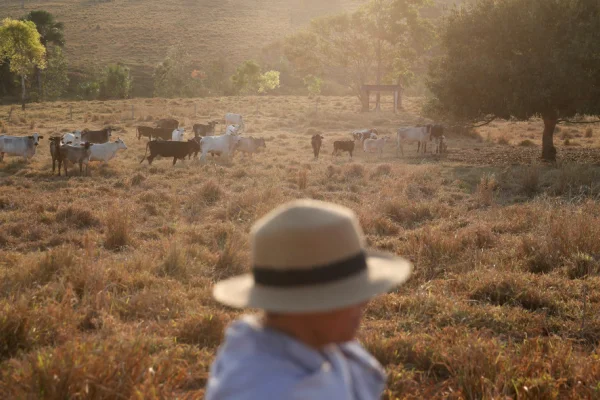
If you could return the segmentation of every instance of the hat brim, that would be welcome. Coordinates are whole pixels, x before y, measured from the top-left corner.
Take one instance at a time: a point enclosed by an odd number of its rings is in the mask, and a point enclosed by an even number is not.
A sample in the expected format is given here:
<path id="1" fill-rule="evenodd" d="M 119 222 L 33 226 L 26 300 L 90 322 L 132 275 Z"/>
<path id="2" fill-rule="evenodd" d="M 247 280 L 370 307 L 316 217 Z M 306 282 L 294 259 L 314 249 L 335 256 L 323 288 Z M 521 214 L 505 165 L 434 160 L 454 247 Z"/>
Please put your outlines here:
<path id="1" fill-rule="evenodd" d="M 367 269 L 363 272 L 348 278 L 336 282 L 310 286 L 275 288 L 255 284 L 251 273 L 231 278 L 217 283 L 213 290 L 213 295 L 216 300 L 225 305 L 235 308 L 257 308 L 272 312 L 293 313 L 325 312 L 350 307 L 364 302 L 376 296 L 387 292 L 406 281 L 412 272 L 412 264 L 405 259 L 384 253 L 367 252 Z"/>

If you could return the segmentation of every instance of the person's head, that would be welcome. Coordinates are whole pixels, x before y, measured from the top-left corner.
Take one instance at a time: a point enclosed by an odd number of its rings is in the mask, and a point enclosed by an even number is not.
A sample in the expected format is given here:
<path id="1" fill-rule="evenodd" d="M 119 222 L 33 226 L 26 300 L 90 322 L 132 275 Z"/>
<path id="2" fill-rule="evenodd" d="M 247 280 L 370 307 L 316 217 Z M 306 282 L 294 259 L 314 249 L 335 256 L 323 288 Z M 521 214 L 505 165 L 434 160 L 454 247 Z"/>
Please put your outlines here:
<path id="1" fill-rule="evenodd" d="M 298 200 L 286 204 L 275 209 L 256 223 L 251 230 L 252 273 L 232 278 L 216 284 L 213 293 L 215 298 L 222 303 L 237 308 L 253 307 L 264 310 L 267 324 L 302 336 L 302 340 L 318 347 L 330 343 L 340 343 L 353 339 L 359 327 L 364 307 L 370 298 L 387 291 L 408 279 L 412 269 L 411 264 L 403 259 L 389 254 L 368 252 L 365 247 L 365 239 L 355 214 L 347 208 L 315 200 Z"/>

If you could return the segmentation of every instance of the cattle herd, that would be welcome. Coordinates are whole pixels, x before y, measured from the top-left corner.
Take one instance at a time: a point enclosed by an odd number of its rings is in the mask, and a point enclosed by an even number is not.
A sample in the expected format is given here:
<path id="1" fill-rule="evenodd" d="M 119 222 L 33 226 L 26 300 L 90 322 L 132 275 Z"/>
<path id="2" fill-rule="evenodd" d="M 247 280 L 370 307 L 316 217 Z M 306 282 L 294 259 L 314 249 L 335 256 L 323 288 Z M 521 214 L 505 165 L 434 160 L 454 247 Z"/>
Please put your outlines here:
<path id="1" fill-rule="evenodd" d="M 204 124 L 193 124 L 194 137 L 185 141 L 185 129 L 179 127 L 179 122 L 174 119 L 158 120 L 155 127 L 141 126 L 136 127 L 138 141 L 143 137 L 149 138 L 144 156 L 139 163 L 147 160 L 150 165 L 156 157 L 173 158 L 173 166 L 179 160 L 196 158 L 201 154 L 200 160 L 205 162 L 207 155 L 230 158 L 238 151 L 251 156 L 262 148 L 267 149 L 264 138 L 243 137 L 244 123 L 242 115 L 229 113 L 225 117 L 225 134 L 215 136 L 215 127 L 219 122 L 214 120 Z M 120 139 L 110 142 L 113 130 L 109 127 L 98 131 L 86 130 L 67 133 L 61 136 L 54 136 L 49 139 L 53 175 L 58 164 L 58 176 L 62 166 L 67 176 L 67 163 L 78 164 L 81 176 L 84 164 L 88 175 L 88 163 L 93 160 L 105 163 L 114 158 L 119 150 L 126 150 L 128 146 Z M 433 142 L 436 153 L 440 154 L 448 151 L 443 125 L 424 125 L 426 126 L 402 127 L 397 130 L 397 144 L 396 155 L 400 152 L 404 155 L 403 144 L 417 141 L 417 153 L 426 153 L 427 142 Z M 346 151 L 352 159 L 357 142 L 362 147 L 364 152 L 376 152 L 381 156 L 389 137 L 379 137 L 375 128 L 351 131 L 352 140 L 338 140 L 333 142 L 333 156 Z M 43 137 L 36 133 L 30 136 L 21 137 L 0 135 L 0 163 L 5 154 L 20 156 L 30 160 L 34 155 L 39 142 Z M 315 159 L 318 159 L 325 137 L 319 133 L 311 137 L 311 144 Z"/>
<path id="2" fill-rule="evenodd" d="M 434 125 L 430 124 L 424 126 L 402 127 L 397 130 L 397 144 L 396 155 L 400 152 L 404 156 L 403 144 L 409 142 L 417 142 L 417 154 L 422 150 L 426 154 L 427 142 L 433 142 L 436 154 L 442 154 L 447 152 L 447 142 L 444 133 L 444 126 L 438 124 Z M 381 157 L 386 143 L 392 139 L 386 136 L 379 138 L 377 128 L 368 129 L 356 130 L 351 133 L 353 140 L 339 140 L 333 142 L 333 151 L 332 155 L 336 155 L 342 152 L 347 152 L 352 159 L 353 154 L 357 141 L 362 147 L 364 152 L 377 152 Z M 318 158 L 323 142 L 325 138 L 320 134 L 312 135 L 311 142 L 315 159 Z"/>

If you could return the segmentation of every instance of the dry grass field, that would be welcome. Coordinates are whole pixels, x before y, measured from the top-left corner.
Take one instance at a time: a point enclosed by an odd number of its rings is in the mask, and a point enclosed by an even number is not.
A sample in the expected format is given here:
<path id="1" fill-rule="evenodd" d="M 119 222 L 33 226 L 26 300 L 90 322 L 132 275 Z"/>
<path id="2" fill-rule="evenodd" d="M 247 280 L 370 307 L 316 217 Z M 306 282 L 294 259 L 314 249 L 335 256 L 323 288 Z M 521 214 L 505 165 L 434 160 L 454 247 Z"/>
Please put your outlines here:
<path id="1" fill-rule="evenodd" d="M 421 123 L 419 99 L 407 99 L 402 114 L 360 114 L 356 98 L 323 98 L 316 114 L 314 102 L 301 97 L 220 98 L 32 104 L 25 114 L 16 109 L 7 123 L 8 107 L 0 107 L 1 132 L 20 135 L 37 131 L 45 136 L 32 162 L 6 158 L 0 169 L 0 399 L 49 399 L 82 398 L 105 399 L 202 398 L 210 365 L 227 323 L 239 314 L 216 304 L 210 296 L 212 282 L 248 270 L 248 231 L 253 222 L 274 207 L 290 199 L 310 197 L 346 205 L 358 213 L 370 246 L 403 255 L 415 263 L 415 273 L 407 285 L 370 303 L 359 339 L 385 366 L 390 378 L 385 398 L 491 399 L 600 398 L 600 319 L 600 184 L 600 130 L 562 126 L 557 136 L 560 161 L 557 165 L 540 165 L 541 123 L 494 123 L 468 135 L 449 134 L 447 156 L 416 155 L 416 145 L 407 145 L 405 157 L 397 157 L 391 143 L 382 158 L 357 150 L 352 161 L 347 154 L 331 157 L 333 140 L 348 137 L 351 129 L 374 126 L 390 136 L 398 125 Z M 192 123 L 223 116 L 227 111 L 244 113 L 248 135 L 266 138 L 268 149 L 251 160 L 238 154 L 232 161 L 186 161 L 173 167 L 167 158 L 139 165 L 147 141 L 135 139 L 135 126 L 169 116 L 180 119 L 189 133 Z M 90 177 L 53 177 L 47 137 L 76 128 L 96 128 L 112 124 L 129 147 L 107 165 L 92 165 Z M 326 137 L 320 159 L 313 161 L 310 136 L 319 131 Z M 133 103 L 136 121 L 130 120 Z"/>

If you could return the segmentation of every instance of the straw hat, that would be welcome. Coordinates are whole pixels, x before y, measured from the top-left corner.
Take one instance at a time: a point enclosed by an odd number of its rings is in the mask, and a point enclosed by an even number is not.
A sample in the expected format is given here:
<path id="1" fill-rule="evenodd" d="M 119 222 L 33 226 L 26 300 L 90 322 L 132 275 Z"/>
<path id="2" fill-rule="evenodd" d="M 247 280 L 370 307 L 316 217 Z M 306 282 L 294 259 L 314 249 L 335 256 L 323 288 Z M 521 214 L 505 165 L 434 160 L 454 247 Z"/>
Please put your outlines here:
<path id="1" fill-rule="evenodd" d="M 273 312 L 291 313 L 324 312 L 349 307 L 364 302 L 378 294 L 384 293 L 407 280 L 413 267 L 407 260 L 383 253 L 366 252 L 363 233 L 355 214 L 347 208 L 324 202 L 312 200 L 297 200 L 280 206 L 258 221 L 251 230 L 251 245 L 253 265 L 251 273 L 231 278 L 217 283 L 213 290 L 214 297 L 223 304 L 237 308 L 257 308 Z"/>

